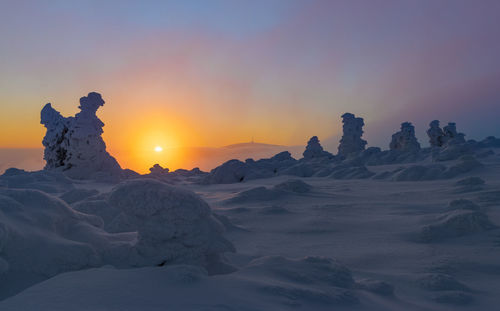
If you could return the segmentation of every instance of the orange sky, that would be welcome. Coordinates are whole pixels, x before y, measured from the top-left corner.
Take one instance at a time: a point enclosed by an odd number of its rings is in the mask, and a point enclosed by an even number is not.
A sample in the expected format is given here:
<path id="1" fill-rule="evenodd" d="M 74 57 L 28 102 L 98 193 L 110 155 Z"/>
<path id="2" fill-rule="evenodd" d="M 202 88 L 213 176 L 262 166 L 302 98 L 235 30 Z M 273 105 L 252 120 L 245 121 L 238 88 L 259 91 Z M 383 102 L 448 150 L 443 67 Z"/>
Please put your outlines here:
<path id="1" fill-rule="evenodd" d="M 467 134 L 467 138 L 481 139 L 489 135 L 499 135 L 498 117 L 500 97 L 498 90 L 500 79 L 499 1 L 485 0 L 480 7 L 469 1 L 384 1 L 330 1 L 326 0 L 226 1 L 162 1 L 152 5 L 147 2 L 122 0 L 118 6 L 111 1 L 6 1 L 5 10 L 0 10 L 0 69 L 0 148 L 40 147 L 45 130 L 39 123 L 41 109 L 48 101 L 66 117 L 78 112 L 78 99 L 92 91 L 100 92 L 107 103 L 97 113 L 104 123 L 104 139 L 110 151 L 130 156 L 155 157 L 153 147 L 220 146 L 252 140 L 279 145 L 304 145 L 311 136 L 317 135 L 330 152 L 335 152 L 341 127 L 340 116 L 347 111 L 365 118 L 365 138 L 370 146 L 387 147 L 391 134 L 398 130 L 402 121 L 414 122 L 417 137 L 424 146 L 427 141 L 425 132 L 430 121 L 457 122 L 458 130 Z"/>

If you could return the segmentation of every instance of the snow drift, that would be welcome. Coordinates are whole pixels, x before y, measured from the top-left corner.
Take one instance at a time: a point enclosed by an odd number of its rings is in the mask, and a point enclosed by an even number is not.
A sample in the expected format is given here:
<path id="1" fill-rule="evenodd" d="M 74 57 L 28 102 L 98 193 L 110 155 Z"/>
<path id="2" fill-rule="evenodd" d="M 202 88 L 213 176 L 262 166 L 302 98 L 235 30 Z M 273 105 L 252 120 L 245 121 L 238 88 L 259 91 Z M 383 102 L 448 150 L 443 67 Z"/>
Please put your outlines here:
<path id="1" fill-rule="evenodd" d="M 108 201 L 110 206 L 120 211 L 126 220 L 135 225 L 138 235 L 138 239 L 136 244 L 137 256 L 131 264 L 138 266 L 159 265 L 178 263 L 200 265 L 207 268 L 210 273 L 221 273 L 233 271 L 231 267 L 223 263 L 222 253 L 235 251 L 234 246 L 222 236 L 224 228 L 220 222 L 213 217 L 209 205 L 192 191 L 174 187 L 158 181 L 149 179 L 139 179 L 124 182 L 118 185 L 110 194 Z"/>

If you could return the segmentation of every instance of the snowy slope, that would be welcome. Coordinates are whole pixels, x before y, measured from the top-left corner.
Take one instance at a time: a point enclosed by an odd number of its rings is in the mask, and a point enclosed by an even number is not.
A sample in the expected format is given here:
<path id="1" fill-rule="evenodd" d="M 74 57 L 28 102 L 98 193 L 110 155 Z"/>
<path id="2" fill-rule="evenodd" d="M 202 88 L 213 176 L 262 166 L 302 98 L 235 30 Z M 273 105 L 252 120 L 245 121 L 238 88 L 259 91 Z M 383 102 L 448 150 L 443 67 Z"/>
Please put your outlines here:
<path id="1" fill-rule="evenodd" d="M 110 265 L 59 274 L 45 281 L 30 279 L 23 291 L 0 302 L 0 310 L 333 310 L 496 310 L 500 304 L 500 224 L 500 157 L 497 153 L 481 159 L 482 167 L 453 178 L 425 181 L 396 181 L 392 179 L 358 179 L 342 180 L 326 177 L 301 177 L 285 175 L 230 184 L 201 184 L 186 182 L 182 186 L 193 191 L 209 203 L 217 219 L 227 227 L 224 236 L 236 247 L 236 253 L 226 253 L 227 262 L 237 269 L 234 273 L 209 275 L 203 267 L 182 265 L 117 269 Z M 76 189 L 97 189 L 100 194 L 89 200 L 84 194 L 70 193 L 70 207 L 81 209 L 85 206 L 87 213 L 93 213 L 105 220 L 115 215 L 104 215 L 98 208 L 113 185 L 77 182 L 72 185 Z M 369 166 L 375 174 L 416 164 L 412 164 Z M 7 291 L 9 286 L 5 283 L 0 287 Z"/>

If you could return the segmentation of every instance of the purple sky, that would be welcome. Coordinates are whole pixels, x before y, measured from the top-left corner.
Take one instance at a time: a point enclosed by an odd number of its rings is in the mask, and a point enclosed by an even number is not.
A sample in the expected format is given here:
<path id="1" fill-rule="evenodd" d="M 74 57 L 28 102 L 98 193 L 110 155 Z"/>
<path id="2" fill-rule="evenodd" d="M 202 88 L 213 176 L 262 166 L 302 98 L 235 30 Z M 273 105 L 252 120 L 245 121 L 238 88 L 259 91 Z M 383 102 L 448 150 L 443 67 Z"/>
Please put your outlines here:
<path id="1" fill-rule="evenodd" d="M 281 144 L 304 144 L 310 136 L 317 135 L 334 151 L 340 129 L 340 115 L 347 110 L 365 118 L 365 137 L 370 144 L 387 148 L 390 137 L 403 121 L 414 122 L 419 140 L 426 145 L 425 129 L 432 119 L 457 122 L 457 129 L 477 140 L 488 135 L 500 135 L 500 1 L 423 0 L 407 1 L 401 0 L 297 1 L 289 0 L 239 1 L 3 1 L 0 11 L 0 121 L 4 131 L 21 133 L 18 138 L 1 137 L 0 147 L 39 147 L 43 131 L 38 122 L 40 108 L 49 101 L 65 115 L 75 113 L 78 98 L 91 91 L 101 91 L 107 103 L 102 112 L 108 145 L 120 149 L 126 144 L 116 137 L 140 114 L 148 112 L 166 113 L 164 123 L 184 122 L 171 131 L 190 131 L 189 137 L 175 137 L 186 145 L 217 146 L 247 140 L 253 135 L 257 141 Z"/>

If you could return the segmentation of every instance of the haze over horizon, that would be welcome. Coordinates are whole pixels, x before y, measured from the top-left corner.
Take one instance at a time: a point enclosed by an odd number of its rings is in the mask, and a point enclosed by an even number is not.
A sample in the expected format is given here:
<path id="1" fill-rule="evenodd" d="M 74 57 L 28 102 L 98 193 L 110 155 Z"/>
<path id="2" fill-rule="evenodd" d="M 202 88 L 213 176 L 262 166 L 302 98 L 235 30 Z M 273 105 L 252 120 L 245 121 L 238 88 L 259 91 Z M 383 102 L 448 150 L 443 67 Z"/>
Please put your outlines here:
<path id="1" fill-rule="evenodd" d="M 453 121 L 468 139 L 481 139 L 490 135 L 499 136 L 498 117 L 500 110 L 500 39 L 500 1 L 479 1 L 297 1 L 291 0 L 251 1 L 83 1 L 70 4 L 66 1 L 16 1 L 6 0 L 0 13 L 0 34 L 4 41 L 0 54 L 0 123 L 5 134 L 0 136 L 0 148 L 40 148 L 45 129 L 39 122 L 41 108 L 48 101 L 65 116 L 74 115 L 78 108 L 78 99 L 93 90 L 101 93 L 106 103 L 97 113 L 105 124 L 103 135 L 109 150 L 128 150 L 133 158 L 151 152 L 158 145 L 164 148 L 189 147 L 217 147 L 250 140 L 281 145 L 303 145 L 315 134 L 329 150 L 335 152 L 341 127 L 341 115 L 348 111 L 365 118 L 365 138 L 370 146 L 387 148 L 391 134 L 399 130 L 400 122 L 409 121 L 415 125 L 418 139 L 427 146 L 425 131 L 430 120 Z"/>

